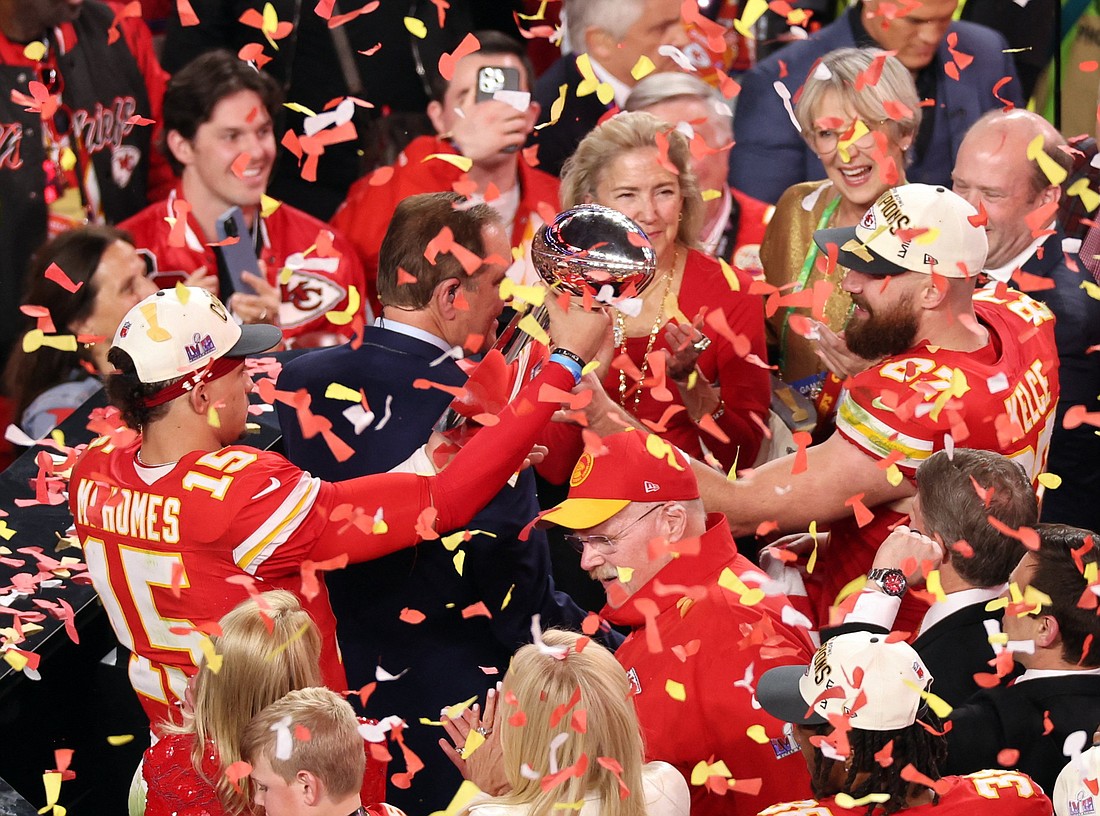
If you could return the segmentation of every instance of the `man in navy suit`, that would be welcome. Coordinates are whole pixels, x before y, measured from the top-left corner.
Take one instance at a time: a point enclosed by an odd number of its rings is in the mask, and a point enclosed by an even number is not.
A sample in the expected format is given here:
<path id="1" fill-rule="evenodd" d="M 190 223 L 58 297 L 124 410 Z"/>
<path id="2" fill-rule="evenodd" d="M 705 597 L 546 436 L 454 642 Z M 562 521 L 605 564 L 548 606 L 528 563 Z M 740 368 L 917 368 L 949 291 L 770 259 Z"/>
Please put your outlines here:
<path id="1" fill-rule="evenodd" d="M 514 650 L 531 639 L 532 614 L 540 614 L 542 625 L 579 629 L 586 613 L 553 586 L 546 536 L 538 529 L 520 541 L 520 529 L 539 512 L 530 470 L 501 492 L 469 525 L 469 541 L 447 537 L 374 561 L 369 568 L 332 572 L 326 578 L 349 683 L 357 689 L 377 679 L 379 669 L 400 677 L 379 683 L 364 706 L 366 715 L 381 718 L 397 713 L 408 725 L 403 740 L 426 764 L 407 791 L 390 786 L 387 800 L 412 814 L 444 809 L 462 779 L 435 743 L 442 733 L 419 720 L 439 720 L 440 709 L 481 694 L 502 675 Z M 432 468 L 431 458 L 423 450 L 434 425 L 468 377 L 455 359 L 491 347 L 502 305 L 498 290 L 511 255 L 508 231 L 489 205 L 466 206 L 466 199 L 450 192 L 407 197 L 397 208 L 381 247 L 378 284 L 383 316 L 365 330 L 360 342 L 314 352 L 289 361 L 279 379 L 278 390 L 310 394 L 309 411 L 331 422 L 333 432 L 356 452 L 340 463 L 319 432 L 307 439 L 293 406 L 277 404 L 288 458 L 318 477 L 336 479 L 405 467 Z M 485 261 L 470 275 L 453 252 L 441 251 L 429 263 L 425 247 L 448 227 L 455 242 Z M 366 405 L 325 394 L 333 383 L 364 393 Z M 429 381 L 445 388 L 417 387 Z"/>
<path id="2" fill-rule="evenodd" d="M 1038 519 L 1038 501 L 1026 474 L 1018 464 L 995 452 L 962 448 L 934 453 L 917 471 L 917 490 L 908 527 L 897 527 L 879 549 L 866 584 L 842 626 L 821 632 L 825 638 L 848 631 L 866 629 L 890 631 L 909 581 L 923 580 L 923 567 L 937 567 L 944 596 L 930 606 L 911 642 L 936 679 L 932 691 L 952 705 L 960 705 L 980 689 L 974 675 L 993 675 L 994 650 L 989 641 L 988 620 L 1000 625 L 1003 609 L 987 610 L 987 604 L 1005 593 L 1009 576 L 1026 550 L 1019 539 L 1002 531 L 1034 526 Z M 989 519 L 999 522 L 1003 529 L 994 528 Z"/>
<path id="3" fill-rule="evenodd" d="M 781 82 L 788 96 L 794 98 L 822 55 L 842 47 L 872 47 L 895 52 L 898 59 L 913 73 L 920 98 L 935 102 L 925 108 L 906 175 L 909 182 L 948 186 L 957 151 L 969 127 L 986 111 L 1011 102 L 1018 106 L 1023 102 L 1012 58 L 1003 51 L 1009 47 L 1001 35 L 981 25 L 951 21 L 959 0 L 864 0 L 807 39 L 790 44 L 769 56 L 744 75 L 736 109 L 736 142 L 730 154 L 730 185 L 748 196 L 773 205 L 791 184 L 825 178 L 824 168 L 787 113 L 774 85 Z"/>

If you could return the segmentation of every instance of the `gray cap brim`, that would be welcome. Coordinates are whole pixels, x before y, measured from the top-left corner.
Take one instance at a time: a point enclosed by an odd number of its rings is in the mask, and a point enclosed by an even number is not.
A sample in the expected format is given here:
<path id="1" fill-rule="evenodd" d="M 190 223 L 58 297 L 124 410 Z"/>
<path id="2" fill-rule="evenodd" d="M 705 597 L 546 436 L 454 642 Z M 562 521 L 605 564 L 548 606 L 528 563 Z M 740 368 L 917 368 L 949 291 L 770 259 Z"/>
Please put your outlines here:
<path id="1" fill-rule="evenodd" d="M 828 253 L 828 244 L 835 244 L 837 248 L 837 263 L 845 267 L 871 276 L 884 277 L 902 274 L 913 271 L 887 261 L 875 253 L 865 244 L 863 248 L 871 260 L 842 248 L 851 241 L 859 241 L 855 227 L 837 227 L 817 230 L 813 234 L 814 242 L 823 253 Z"/>
<path id="2" fill-rule="evenodd" d="M 230 357 L 243 357 L 252 356 L 272 349 L 281 343 L 283 338 L 282 330 L 276 326 L 268 324 L 243 324 L 241 336 L 225 356 Z"/>
<path id="3" fill-rule="evenodd" d="M 808 667 L 803 665 L 790 665 L 772 668 L 761 676 L 756 687 L 756 698 L 765 711 L 777 719 L 789 723 L 804 725 L 820 725 L 828 723 L 826 719 L 814 712 L 806 716 L 811 704 L 802 697 L 799 687 L 799 682 L 806 672 Z"/>

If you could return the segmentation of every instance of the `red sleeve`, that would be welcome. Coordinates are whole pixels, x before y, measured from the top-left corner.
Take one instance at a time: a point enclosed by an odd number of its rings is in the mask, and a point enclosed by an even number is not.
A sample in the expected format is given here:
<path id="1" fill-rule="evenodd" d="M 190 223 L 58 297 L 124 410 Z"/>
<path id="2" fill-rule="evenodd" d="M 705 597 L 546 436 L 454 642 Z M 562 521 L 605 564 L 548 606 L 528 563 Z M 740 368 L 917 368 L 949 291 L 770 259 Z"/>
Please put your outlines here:
<path id="1" fill-rule="evenodd" d="M 573 385 L 572 375 L 563 367 L 555 363 L 548 364 L 499 415 L 499 424 L 482 429 L 439 475 L 428 477 L 397 473 L 376 474 L 341 482 L 323 484 L 318 504 L 324 512 L 325 524 L 317 530 L 311 556 L 318 561 L 348 553 L 352 561 L 368 560 L 417 543 L 422 537 L 417 528 L 424 508 L 434 507 L 437 512 L 435 530 L 461 529 L 494 497 L 508 478 L 518 469 L 559 402 L 538 399 L 543 385 L 568 391 Z M 373 518 L 379 507 L 385 526 L 375 525 L 375 533 L 347 523 L 346 510 L 359 507 Z M 334 512 L 345 506 L 345 512 Z"/>
<path id="2" fill-rule="evenodd" d="M 120 22 L 120 28 L 144 78 L 151 108 L 150 117 L 154 120 L 147 181 L 147 200 L 151 203 L 161 200 L 167 196 L 176 183 L 176 179 L 166 159 L 159 148 L 163 135 L 163 99 L 169 75 L 161 66 L 154 51 L 151 34 L 144 20 L 138 17 L 123 17 Z M 112 4 L 117 12 L 117 4 Z"/>

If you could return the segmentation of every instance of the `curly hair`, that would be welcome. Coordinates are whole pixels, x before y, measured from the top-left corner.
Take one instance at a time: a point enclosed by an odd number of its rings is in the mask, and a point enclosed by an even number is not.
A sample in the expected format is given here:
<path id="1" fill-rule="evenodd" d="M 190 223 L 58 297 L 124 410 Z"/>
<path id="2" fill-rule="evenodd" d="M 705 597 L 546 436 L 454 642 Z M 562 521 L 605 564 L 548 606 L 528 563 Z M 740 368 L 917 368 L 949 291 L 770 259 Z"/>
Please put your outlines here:
<path id="1" fill-rule="evenodd" d="M 108 361 L 117 369 L 106 377 L 105 387 L 110 403 L 118 408 L 124 421 L 129 428 L 138 430 L 168 413 L 170 402 L 150 408 L 145 403 L 145 399 L 157 393 L 180 378 L 154 383 L 143 383 L 138 376 L 131 356 L 121 348 L 113 347 L 108 353 Z"/>
<path id="2" fill-rule="evenodd" d="M 849 757 L 845 760 L 846 775 L 838 787 L 831 779 L 837 760 L 827 759 L 819 748 L 814 748 L 814 765 L 811 769 L 811 787 L 817 799 L 843 792 L 857 799 L 872 793 L 886 793 L 891 797 L 884 804 L 868 803 L 866 816 L 871 816 L 877 808 L 882 808 L 888 816 L 906 808 L 910 793 L 919 785 L 901 778 L 901 770 L 911 764 L 918 772 L 934 780 L 940 779 L 947 752 L 946 738 L 917 722 L 904 728 L 890 731 L 874 731 L 852 728 L 848 734 L 850 749 Z M 885 768 L 875 757 L 888 743 L 892 743 L 891 761 Z M 834 729 L 830 724 L 811 728 L 824 736 Z M 929 711 L 926 716 L 932 726 L 938 728 L 938 722 Z"/>

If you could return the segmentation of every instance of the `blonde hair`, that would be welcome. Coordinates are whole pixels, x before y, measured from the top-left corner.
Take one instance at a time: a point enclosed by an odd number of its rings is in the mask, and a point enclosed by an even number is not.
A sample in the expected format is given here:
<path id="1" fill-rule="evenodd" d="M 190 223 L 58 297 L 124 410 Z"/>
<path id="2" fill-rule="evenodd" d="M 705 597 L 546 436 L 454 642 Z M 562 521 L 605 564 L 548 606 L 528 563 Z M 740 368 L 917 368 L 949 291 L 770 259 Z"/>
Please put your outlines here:
<path id="1" fill-rule="evenodd" d="M 503 799 L 504 803 L 525 805 L 530 816 L 549 816 L 556 804 L 582 801 L 586 794 L 594 793 L 601 797 L 601 816 L 646 816 L 642 776 L 644 753 L 640 726 L 632 703 L 626 673 L 609 650 L 590 640 L 578 651 L 579 634 L 551 629 L 543 634 L 544 644 L 565 651 L 561 658 L 542 652 L 537 645 L 525 645 L 515 654 L 503 682 L 501 732 L 504 769 L 513 790 Z M 566 735 L 556 751 L 558 769 L 572 766 L 584 755 L 588 764 L 582 777 L 570 777 L 548 791 L 542 791 L 541 780 L 525 777 L 519 770 L 526 764 L 541 776 L 550 773 L 551 744 L 558 735 Z M 622 779 L 630 794 L 622 800 L 617 776 L 598 762 L 602 756 L 622 764 Z M 573 728 L 573 714 L 579 711 L 586 711 L 586 729 L 582 732 Z M 520 710 L 526 717 L 524 725 L 513 725 L 510 718 Z M 579 701 L 563 715 L 555 711 L 567 707 L 579 689 Z M 508 706 L 509 694 L 516 696 L 518 707 Z"/>
<path id="2" fill-rule="evenodd" d="M 822 97 L 830 90 L 834 91 L 843 103 L 851 107 L 864 122 L 877 122 L 888 118 L 892 122 L 896 140 L 917 134 L 922 116 L 920 100 L 911 72 L 896 58 L 879 49 L 869 48 L 842 48 L 827 53 L 818 63 L 802 87 L 794 112 L 806 139 L 813 129 Z M 857 92 L 856 85 L 857 78 L 869 69 L 876 58 L 886 54 L 880 79 L 875 84 L 864 84 Z M 892 101 L 904 105 L 911 113 L 898 121 L 887 114 L 886 103 Z"/>
<path id="3" fill-rule="evenodd" d="M 362 788 L 365 763 L 363 739 L 358 732 L 358 719 L 347 700 L 326 688 L 311 687 L 292 691 L 257 714 L 245 729 L 241 742 L 242 756 L 250 762 L 261 756 L 267 759 L 273 771 L 289 784 L 301 770 L 309 771 L 323 783 L 325 795 L 337 801 Z M 281 759 L 275 756 L 276 730 L 287 718 L 292 725 L 308 728 L 309 740 L 292 739 L 290 756 Z"/>
<path id="4" fill-rule="evenodd" d="M 676 167 L 682 200 L 682 208 L 677 240 L 682 244 L 693 247 L 697 245 L 704 218 L 704 205 L 692 167 L 689 141 L 685 135 L 646 111 L 621 112 L 596 127 L 581 141 L 576 150 L 563 166 L 560 196 L 563 209 L 582 204 L 588 195 L 595 201 L 602 173 L 610 163 L 620 156 L 634 150 L 657 147 L 657 133 L 664 133 L 668 140 L 668 159 Z"/>
<path id="5" fill-rule="evenodd" d="M 203 658 L 193 685 L 193 709 L 185 714 L 181 725 L 163 725 L 165 733 L 193 734 L 192 766 L 203 777 L 202 762 L 208 741 L 216 745 L 221 770 L 242 758 L 240 739 L 246 726 L 257 713 L 292 690 L 322 684 L 319 665 L 321 640 L 317 627 L 292 592 L 276 589 L 240 603 L 220 619 L 221 635 L 211 638 L 222 665 L 216 673 Z M 216 790 L 226 812 L 235 816 L 246 811 L 251 804 L 251 788 L 243 785 L 240 793 L 222 773 L 216 780 L 207 780 Z"/>

